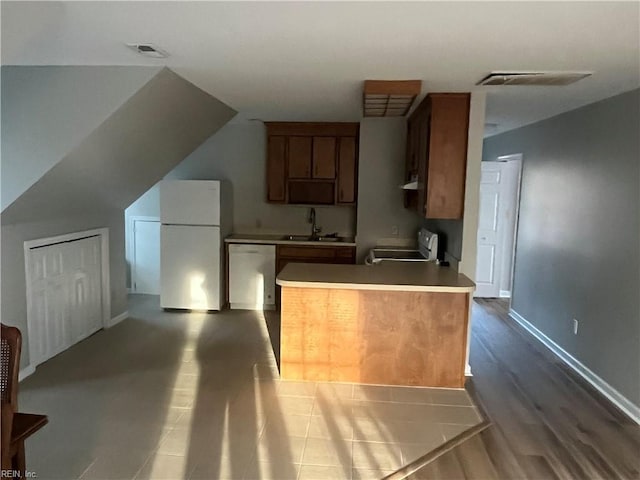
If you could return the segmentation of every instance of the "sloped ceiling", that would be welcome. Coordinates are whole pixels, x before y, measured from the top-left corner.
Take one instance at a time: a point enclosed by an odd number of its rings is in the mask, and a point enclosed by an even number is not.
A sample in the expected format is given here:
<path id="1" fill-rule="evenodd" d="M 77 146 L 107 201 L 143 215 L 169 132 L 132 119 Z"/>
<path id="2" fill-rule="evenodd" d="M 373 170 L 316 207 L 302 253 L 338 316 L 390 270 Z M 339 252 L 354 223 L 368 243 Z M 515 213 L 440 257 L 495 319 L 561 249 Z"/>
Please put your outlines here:
<path id="1" fill-rule="evenodd" d="M 198 146 L 234 116 L 234 110 L 165 67 L 139 90 L 67 155 L 2 212 L 2 224 L 25 223 L 115 209 L 124 209 L 159 180 Z"/>
<path id="2" fill-rule="evenodd" d="M 1 204 L 3 210 L 15 200 L 64 157 L 155 75 L 160 71 L 161 67 L 85 66 L 8 66 L 1 69 L 2 102 L 1 183 Z"/>

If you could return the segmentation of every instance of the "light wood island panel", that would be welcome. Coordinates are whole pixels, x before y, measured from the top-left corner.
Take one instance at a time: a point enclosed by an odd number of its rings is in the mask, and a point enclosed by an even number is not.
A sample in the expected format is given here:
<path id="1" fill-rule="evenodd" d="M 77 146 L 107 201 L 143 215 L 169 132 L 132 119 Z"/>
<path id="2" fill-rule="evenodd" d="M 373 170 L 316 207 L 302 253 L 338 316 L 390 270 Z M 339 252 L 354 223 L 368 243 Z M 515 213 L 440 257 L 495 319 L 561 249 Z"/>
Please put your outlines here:
<path id="1" fill-rule="evenodd" d="M 463 388 L 464 382 L 469 306 L 469 292 L 429 292 L 290 287 L 283 286 L 281 312 L 281 378 L 291 380 L 329 381 L 374 384 Z"/>

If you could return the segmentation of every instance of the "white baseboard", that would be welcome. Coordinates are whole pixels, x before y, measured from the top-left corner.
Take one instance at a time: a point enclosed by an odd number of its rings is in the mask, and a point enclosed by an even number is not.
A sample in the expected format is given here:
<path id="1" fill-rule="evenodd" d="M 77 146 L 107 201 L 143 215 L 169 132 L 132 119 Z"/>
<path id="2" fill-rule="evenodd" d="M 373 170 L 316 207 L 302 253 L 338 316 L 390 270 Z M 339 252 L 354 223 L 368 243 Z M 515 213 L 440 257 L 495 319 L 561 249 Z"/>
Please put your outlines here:
<path id="1" fill-rule="evenodd" d="M 18 380 L 21 381 L 31 375 L 35 372 L 35 368 L 31 365 L 28 365 L 19 371 Z"/>
<path id="2" fill-rule="evenodd" d="M 614 388 L 574 357 L 557 344 L 519 314 L 510 308 L 509 316 L 518 323 L 589 383 L 620 409 L 633 419 L 636 423 L 640 424 L 640 407 L 634 404 Z"/>
<path id="3" fill-rule="evenodd" d="M 105 324 L 105 328 L 110 328 L 114 326 L 125 319 L 129 317 L 129 313 L 128 311 L 124 311 L 124 312 L 112 318 Z"/>
<path id="4" fill-rule="evenodd" d="M 511 298 L 511 291 L 505 290 L 500 290 L 499 293 L 499 297 L 502 298 Z"/>

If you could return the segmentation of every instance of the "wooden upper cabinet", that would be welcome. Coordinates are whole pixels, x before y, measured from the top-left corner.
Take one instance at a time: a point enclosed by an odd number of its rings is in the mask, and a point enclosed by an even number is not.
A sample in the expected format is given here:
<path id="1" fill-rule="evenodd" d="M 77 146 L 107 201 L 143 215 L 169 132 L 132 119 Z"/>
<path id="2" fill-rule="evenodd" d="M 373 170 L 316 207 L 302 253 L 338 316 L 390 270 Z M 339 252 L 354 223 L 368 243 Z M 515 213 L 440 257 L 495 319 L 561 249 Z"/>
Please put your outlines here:
<path id="1" fill-rule="evenodd" d="M 267 171 L 267 198 L 269 202 L 282 203 L 286 202 L 286 144 L 287 138 L 283 136 L 270 136 L 268 140 Z"/>
<path id="2" fill-rule="evenodd" d="M 338 197 L 337 202 L 343 204 L 355 203 L 357 194 L 356 190 L 357 182 L 357 160 L 356 137 L 343 137 L 339 139 L 338 162 L 338 189 L 337 193 Z"/>
<path id="3" fill-rule="evenodd" d="M 407 153 L 407 177 L 417 173 L 419 186 L 417 191 L 405 193 L 405 206 L 416 209 L 423 217 L 435 219 L 462 219 L 464 211 L 465 183 L 466 171 L 470 97 L 468 93 L 439 93 L 427 95 L 408 120 Z"/>
<path id="4" fill-rule="evenodd" d="M 314 123 L 266 122 L 268 147 L 267 152 L 267 202 L 314 205 L 354 204 L 357 200 L 357 149 L 359 130 L 359 123 Z"/>
<path id="5" fill-rule="evenodd" d="M 321 137 L 317 136 L 313 138 L 313 157 L 312 164 L 313 166 L 312 177 L 322 179 L 336 179 L 336 137 Z"/>
<path id="6" fill-rule="evenodd" d="M 311 178 L 312 153 L 312 137 L 294 136 L 290 136 L 288 139 L 288 178 Z"/>
<path id="7" fill-rule="evenodd" d="M 459 219 L 463 218 L 464 206 L 470 98 L 469 94 L 432 95 L 431 113 L 429 125 L 428 164 L 428 174 L 426 186 L 426 218 Z"/>

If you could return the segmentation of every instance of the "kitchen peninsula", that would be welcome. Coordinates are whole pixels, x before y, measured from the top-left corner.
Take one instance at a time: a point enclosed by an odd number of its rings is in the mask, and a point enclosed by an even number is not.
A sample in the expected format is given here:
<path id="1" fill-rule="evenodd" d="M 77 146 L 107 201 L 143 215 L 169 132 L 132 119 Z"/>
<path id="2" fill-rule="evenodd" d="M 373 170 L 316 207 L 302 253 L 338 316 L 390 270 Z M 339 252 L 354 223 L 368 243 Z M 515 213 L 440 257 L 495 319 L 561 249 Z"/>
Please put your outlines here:
<path id="1" fill-rule="evenodd" d="M 281 378 L 291 380 L 329 381 L 374 384 L 461 388 L 464 384 L 470 310 L 470 297 L 475 287 L 473 282 L 455 270 L 432 263 L 384 262 L 377 265 L 288 264 L 277 277 L 276 283 L 282 287 L 281 308 Z"/>

